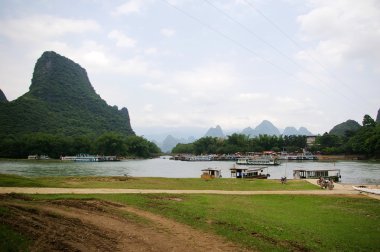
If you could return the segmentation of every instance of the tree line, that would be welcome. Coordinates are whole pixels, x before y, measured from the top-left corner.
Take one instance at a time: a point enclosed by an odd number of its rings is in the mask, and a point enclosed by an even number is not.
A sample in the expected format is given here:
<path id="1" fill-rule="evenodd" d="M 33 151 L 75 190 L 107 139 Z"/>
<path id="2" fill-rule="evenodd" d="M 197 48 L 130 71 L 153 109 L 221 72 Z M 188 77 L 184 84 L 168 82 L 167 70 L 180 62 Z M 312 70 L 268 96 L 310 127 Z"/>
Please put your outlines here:
<path id="1" fill-rule="evenodd" d="M 270 150 L 278 152 L 282 151 L 293 152 L 298 152 L 307 147 L 310 152 L 330 155 L 328 154 L 348 154 L 363 155 L 369 158 L 380 158 L 380 124 L 375 122 L 369 115 L 365 115 L 363 119 L 362 126 L 356 131 L 347 130 L 343 136 L 325 133 L 316 137 L 316 143 L 308 147 L 306 141 L 306 136 L 277 136 L 261 135 L 252 138 L 246 135 L 234 133 L 226 138 L 204 137 L 190 144 L 178 144 L 173 148 L 172 153 L 186 153 L 199 155 L 202 154 L 224 154 L 242 152 L 260 152 Z"/>
<path id="2" fill-rule="evenodd" d="M 47 155 L 52 158 L 58 158 L 61 156 L 70 156 L 80 154 L 90 154 L 107 155 L 129 157 L 137 157 L 146 158 L 158 155 L 161 151 L 157 146 L 157 145 L 139 136 L 126 136 L 122 134 L 113 132 L 109 132 L 103 134 L 98 137 L 90 136 L 67 136 L 44 133 L 25 134 L 20 136 L 14 135 L 10 135 L 0 140 L 0 157 L 11 158 L 25 158 L 29 155 Z"/>
<path id="3" fill-rule="evenodd" d="M 284 150 L 290 152 L 294 152 L 306 147 L 306 136 L 278 136 L 262 135 L 252 138 L 244 134 L 239 134 L 235 133 L 224 139 L 215 137 L 203 137 L 192 143 L 188 144 L 177 144 L 172 151 L 174 153 L 189 153 L 198 155 L 203 154 L 224 154 L 242 152 L 260 152 L 268 150 L 272 150 L 278 152 Z"/>
<path id="4" fill-rule="evenodd" d="M 366 156 L 368 158 L 380 158 L 380 124 L 375 122 L 368 114 L 363 117 L 362 125 L 359 129 L 354 131 L 350 130 L 346 130 L 343 135 L 340 136 L 332 134 L 327 133 L 327 132 L 322 135 L 317 137 L 315 145 L 309 149 L 314 152 L 319 151 L 324 154 L 357 154 Z"/>

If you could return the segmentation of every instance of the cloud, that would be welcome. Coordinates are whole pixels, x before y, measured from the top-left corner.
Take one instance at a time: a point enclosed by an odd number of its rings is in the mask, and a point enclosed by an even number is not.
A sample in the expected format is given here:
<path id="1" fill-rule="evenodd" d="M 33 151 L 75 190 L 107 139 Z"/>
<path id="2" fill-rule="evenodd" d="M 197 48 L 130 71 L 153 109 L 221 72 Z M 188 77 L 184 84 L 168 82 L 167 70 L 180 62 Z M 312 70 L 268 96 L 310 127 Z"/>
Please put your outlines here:
<path id="1" fill-rule="evenodd" d="M 106 53 L 104 53 L 100 51 L 90 51 L 87 53 L 83 55 L 85 56 L 83 56 L 86 61 L 99 66 L 104 66 L 108 65 L 110 61 L 109 60 L 105 54 Z"/>
<path id="2" fill-rule="evenodd" d="M 269 95 L 264 93 L 241 93 L 234 97 L 234 99 L 235 101 L 246 102 L 260 100 L 265 99 L 269 97 Z"/>
<path id="3" fill-rule="evenodd" d="M 1 20 L 0 23 L 0 34 L 10 39 L 22 42 L 29 41 L 37 41 L 55 38 L 63 36 L 67 34 L 78 34 L 88 32 L 95 32 L 100 30 L 100 25 L 96 21 L 89 19 L 73 19 L 56 17 L 48 15 L 40 15 L 15 19 Z"/>
<path id="4" fill-rule="evenodd" d="M 111 13 L 115 16 L 123 15 L 127 15 L 135 13 L 140 13 L 143 7 L 148 1 L 140 0 L 131 0 L 119 6 Z"/>
<path id="5" fill-rule="evenodd" d="M 171 37 L 175 35 L 174 34 L 177 32 L 173 29 L 168 28 L 164 28 L 160 30 L 160 32 L 163 36 L 167 37 Z"/>
<path id="6" fill-rule="evenodd" d="M 322 1 L 311 1 L 312 8 L 307 14 L 299 16 L 297 20 L 300 25 L 300 29 L 302 38 L 307 41 L 318 42 L 314 48 L 299 53 L 298 57 L 303 60 L 309 60 L 305 56 L 310 55 L 314 58 L 331 66 L 336 67 L 340 67 L 348 63 L 365 64 L 375 69 L 380 66 L 380 52 L 379 48 L 380 42 L 380 2 L 376 0 L 359 1 L 351 0 L 349 1 L 345 0 L 329 1 L 326 0 Z"/>
<path id="7" fill-rule="evenodd" d="M 237 74 L 234 69 L 232 65 L 221 63 L 212 62 L 205 65 L 200 66 L 188 71 L 180 71 L 173 74 L 173 82 L 178 86 L 186 91 L 196 92 L 201 91 L 203 92 L 214 91 L 214 92 L 223 91 L 227 88 L 231 87 L 235 84 L 237 80 L 236 76 Z"/>
<path id="8" fill-rule="evenodd" d="M 153 112 L 153 107 L 155 107 L 151 104 L 147 104 L 145 105 L 143 110 L 145 111 L 143 112 L 149 113 Z"/>
<path id="9" fill-rule="evenodd" d="M 108 34 L 108 38 L 112 39 L 116 41 L 116 45 L 117 47 L 121 47 L 132 48 L 136 46 L 137 41 L 134 39 L 127 36 L 120 31 L 118 30 L 113 30 Z"/>
<path id="10" fill-rule="evenodd" d="M 150 55 L 156 54 L 158 53 L 158 49 L 154 47 L 150 47 L 144 50 L 144 52 L 145 54 Z"/>

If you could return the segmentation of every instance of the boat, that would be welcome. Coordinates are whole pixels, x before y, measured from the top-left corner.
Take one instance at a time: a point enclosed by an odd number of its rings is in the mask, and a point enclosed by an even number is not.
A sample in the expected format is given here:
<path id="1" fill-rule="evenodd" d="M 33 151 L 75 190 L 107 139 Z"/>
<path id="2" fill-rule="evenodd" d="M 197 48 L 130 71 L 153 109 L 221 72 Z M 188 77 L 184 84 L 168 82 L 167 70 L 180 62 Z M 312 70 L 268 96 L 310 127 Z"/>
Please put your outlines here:
<path id="1" fill-rule="evenodd" d="M 222 177 L 221 172 L 221 170 L 216 168 L 209 168 L 201 170 L 203 172 L 201 176 L 201 178 L 206 179 L 220 178 Z"/>
<path id="2" fill-rule="evenodd" d="M 231 175 L 231 177 L 240 178 L 262 179 L 266 179 L 271 176 L 270 175 L 268 172 L 268 167 L 265 166 L 261 167 L 242 167 L 234 165 L 231 169 L 230 167 Z"/>
<path id="3" fill-rule="evenodd" d="M 280 165 L 280 162 L 278 158 L 271 155 L 262 155 L 260 156 L 251 156 L 237 159 L 236 164 L 241 165 Z"/>
<path id="4" fill-rule="evenodd" d="M 28 159 L 31 160 L 49 160 L 50 158 L 49 156 L 45 155 L 28 155 Z"/>
<path id="5" fill-rule="evenodd" d="M 318 157 L 310 152 L 309 152 L 305 150 L 304 149 L 302 153 L 289 154 L 286 152 L 281 152 L 280 156 L 279 157 L 280 160 L 294 160 L 298 161 L 309 160 L 318 160 Z"/>
<path id="6" fill-rule="evenodd" d="M 339 182 L 341 178 L 340 171 L 340 169 L 325 169 L 323 170 L 293 170 L 293 178 L 296 179 L 317 179 L 321 178 L 328 179 L 333 179 L 334 182 Z"/>
<path id="7" fill-rule="evenodd" d="M 108 156 L 92 155 L 84 154 L 80 154 L 76 156 L 61 156 L 60 160 L 61 159 L 63 161 L 67 161 L 84 162 L 96 162 L 115 161 L 121 161 L 115 156 Z"/>
<path id="8" fill-rule="evenodd" d="M 190 156 L 186 158 L 185 157 L 185 161 L 211 161 L 213 160 L 213 156 L 211 155 L 198 155 L 196 156 Z"/>
<path id="9" fill-rule="evenodd" d="M 197 155 L 183 154 L 179 154 L 181 155 L 177 155 L 170 158 L 170 160 L 190 161 L 213 161 L 214 159 L 214 155 Z"/>
<path id="10" fill-rule="evenodd" d="M 371 193 L 373 194 L 380 195 L 380 189 L 378 188 L 373 188 L 366 186 L 351 186 L 356 190 L 357 190 L 361 192 Z"/>

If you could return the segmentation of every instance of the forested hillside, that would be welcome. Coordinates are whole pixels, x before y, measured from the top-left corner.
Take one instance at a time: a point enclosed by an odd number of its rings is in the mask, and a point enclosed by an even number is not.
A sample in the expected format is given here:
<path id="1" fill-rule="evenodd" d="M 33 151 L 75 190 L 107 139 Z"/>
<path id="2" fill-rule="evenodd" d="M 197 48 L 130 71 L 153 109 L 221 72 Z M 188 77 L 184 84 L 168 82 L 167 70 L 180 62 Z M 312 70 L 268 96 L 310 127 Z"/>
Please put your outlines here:
<path id="1" fill-rule="evenodd" d="M 36 62 L 29 91 L 14 101 L 8 102 L 4 94 L 0 90 L 0 157 L 25 158 L 30 154 L 47 155 L 54 158 L 64 155 L 75 155 L 81 153 L 147 157 L 160 152 L 159 148 L 154 144 L 141 137 L 136 136 L 131 127 L 129 115 L 127 108 L 119 109 L 108 105 L 95 91 L 89 80 L 85 69 L 76 63 L 54 52 L 45 52 Z"/>
<path id="2" fill-rule="evenodd" d="M 111 131 L 127 135 L 134 135 L 131 125 L 127 109 L 117 110 L 119 108 L 110 106 L 96 93 L 89 80 L 85 69 L 69 59 L 59 55 L 54 52 L 45 52 L 38 60 L 35 66 L 31 85 L 29 91 L 14 101 L 0 103 L 0 137 L 38 132 L 43 133 L 60 134 L 68 136 L 91 135 L 99 135 Z"/>

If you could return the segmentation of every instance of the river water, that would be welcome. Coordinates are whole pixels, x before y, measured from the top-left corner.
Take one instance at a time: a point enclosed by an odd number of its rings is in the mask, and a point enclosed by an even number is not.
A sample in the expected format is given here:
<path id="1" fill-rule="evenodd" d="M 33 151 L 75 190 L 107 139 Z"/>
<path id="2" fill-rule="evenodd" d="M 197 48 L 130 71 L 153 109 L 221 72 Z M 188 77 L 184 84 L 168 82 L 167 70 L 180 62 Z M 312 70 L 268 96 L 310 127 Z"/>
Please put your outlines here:
<path id="1" fill-rule="evenodd" d="M 217 168 L 222 170 L 222 176 L 226 178 L 230 177 L 230 173 L 229 169 L 235 164 L 231 161 L 203 161 L 195 162 L 177 161 L 171 160 L 167 157 L 144 160 L 128 160 L 117 162 L 71 162 L 56 160 L 0 160 L 0 173 L 7 174 L 13 174 L 30 177 L 37 176 L 120 176 L 127 175 L 137 177 L 158 177 L 181 178 L 199 178 L 201 174 L 201 170 L 207 168 Z M 300 169 L 312 170 L 315 169 L 341 169 L 342 183 L 357 184 L 380 184 L 380 163 L 356 161 L 322 162 L 312 161 L 284 161 L 278 166 L 269 167 L 270 179 L 278 179 L 285 175 L 289 178 L 293 178 L 293 170 Z"/>

